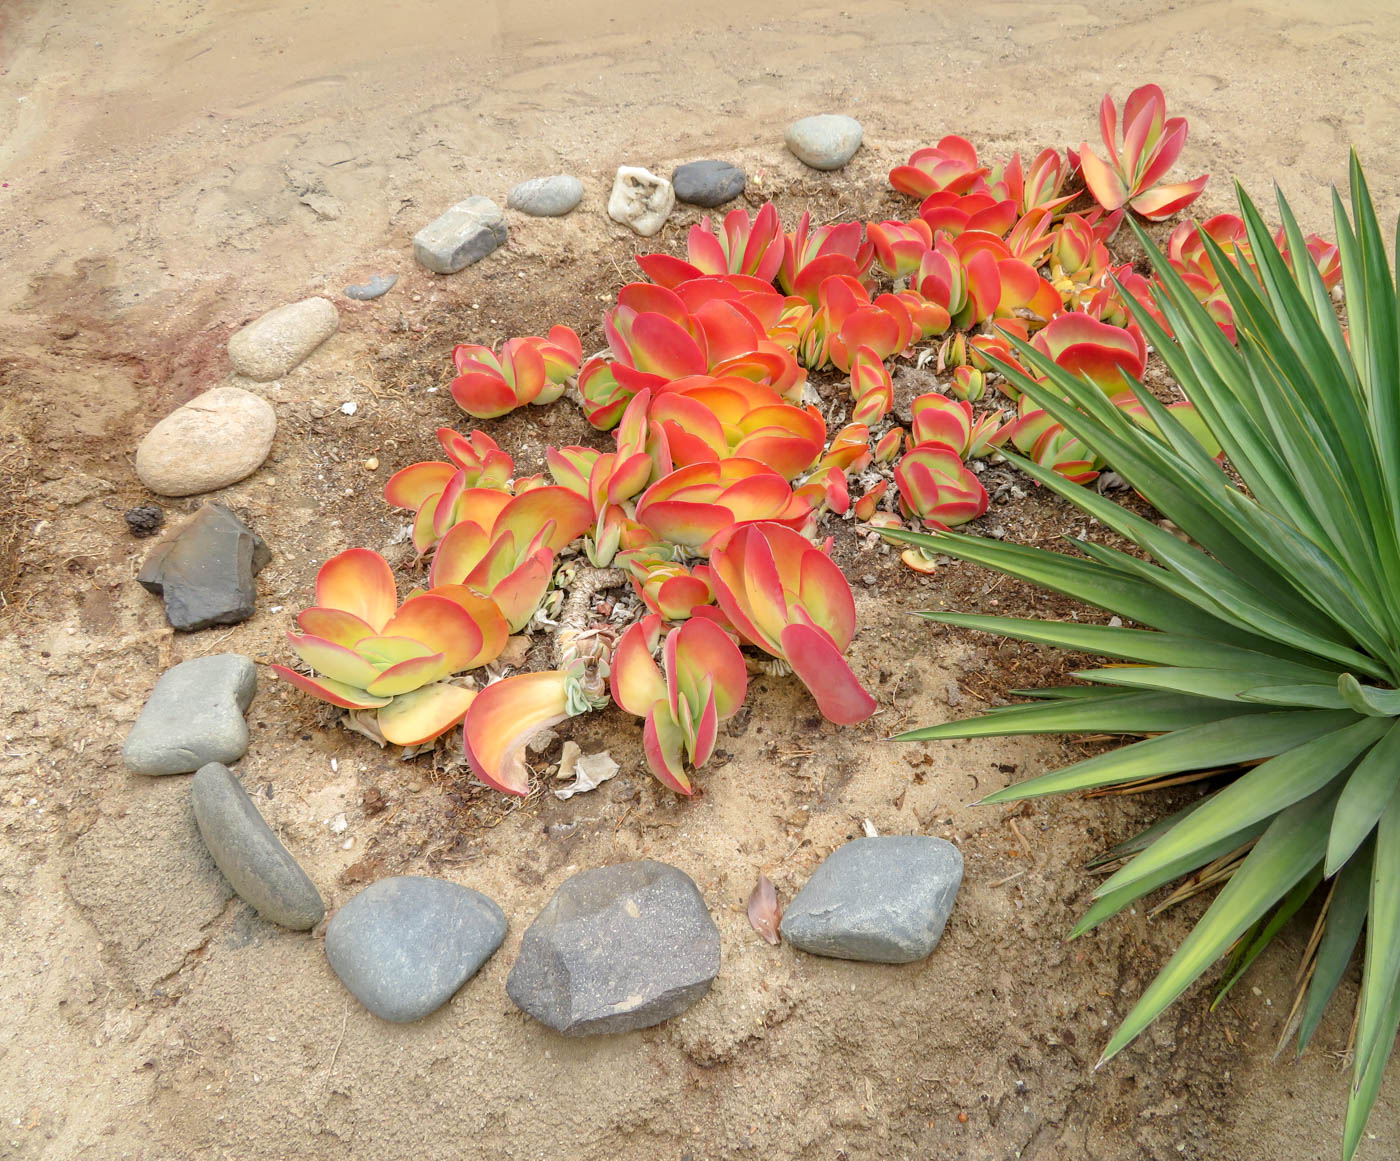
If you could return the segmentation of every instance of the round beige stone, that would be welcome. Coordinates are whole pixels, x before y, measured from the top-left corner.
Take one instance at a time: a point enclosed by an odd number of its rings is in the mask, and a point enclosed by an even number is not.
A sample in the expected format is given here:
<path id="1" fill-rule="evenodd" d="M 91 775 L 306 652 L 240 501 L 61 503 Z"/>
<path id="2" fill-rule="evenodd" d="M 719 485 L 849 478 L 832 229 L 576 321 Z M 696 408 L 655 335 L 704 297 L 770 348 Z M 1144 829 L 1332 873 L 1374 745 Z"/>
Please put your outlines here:
<path id="1" fill-rule="evenodd" d="M 162 419 L 138 445 L 135 460 L 136 472 L 147 488 L 160 495 L 176 497 L 205 493 L 230 485 L 250 475 L 264 462 L 271 448 L 277 425 L 276 413 L 269 402 L 241 388 L 226 386 L 207 390 Z"/>

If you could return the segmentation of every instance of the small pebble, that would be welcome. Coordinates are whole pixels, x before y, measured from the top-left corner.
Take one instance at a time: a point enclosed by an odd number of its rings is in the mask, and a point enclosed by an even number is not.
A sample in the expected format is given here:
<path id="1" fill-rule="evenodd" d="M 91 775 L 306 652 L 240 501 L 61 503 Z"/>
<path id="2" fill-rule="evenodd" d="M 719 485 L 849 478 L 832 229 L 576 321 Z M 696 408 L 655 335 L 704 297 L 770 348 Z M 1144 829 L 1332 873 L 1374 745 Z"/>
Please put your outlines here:
<path id="1" fill-rule="evenodd" d="M 873 586 L 877 584 L 878 580 L 877 576 L 874 574 L 864 574 L 861 579 L 863 584 L 869 586 Z"/>
<path id="2" fill-rule="evenodd" d="M 124 514 L 124 518 L 130 532 L 137 538 L 144 538 L 153 535 L 163 525 L 165 517 L 163 509 L 156 505 L 142 505 L 127 510 Z"/>
<path id="3" fill-rule="evenodd" d="M 861 124 L 850 116 L 823 114 L 801 119 L 788 128 L 785 140 L 788 149 L 801 161 L 815 169 L 829 171 L 841 168 L 853 157 L 860 147 L 863 137 Z"/>
<path id="4" fill-rule="evenodd" d="M 377 457 L 370 457 L 364 461 L 364 468 L 368 471 L 373 472 L 377 470 L 379 466 L 379 461 Z"/>
<path id="5" fill-rule="evenodd" d="M 398 282 L 398 275 L 375 275 L 366 283 L 347 286 L 344 292 L 350 298 L 363 301 L 373 300 L 387 293 Z"/>

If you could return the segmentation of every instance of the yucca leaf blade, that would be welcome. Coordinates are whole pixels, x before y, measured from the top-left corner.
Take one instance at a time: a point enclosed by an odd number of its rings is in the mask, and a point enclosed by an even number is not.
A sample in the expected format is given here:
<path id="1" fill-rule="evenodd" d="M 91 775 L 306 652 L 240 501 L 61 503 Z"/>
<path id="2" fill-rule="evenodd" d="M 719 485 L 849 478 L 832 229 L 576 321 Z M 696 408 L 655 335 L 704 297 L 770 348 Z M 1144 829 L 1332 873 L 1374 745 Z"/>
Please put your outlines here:
<path id="1" fill-rule="evenodd" d="M 1099 1062 L 1101 1066 L 1134 1040 L 1170 1003 L 1182 994 L 1226 949 L 1293 888 L 1320 861 L 1325 850 L 1327 809 L 1331 800 L 1326 789 L 1278 814 L 1167 964 L 1161 970 L 1111 1038 Z"/>
<path id="2" fill-rule="evenodd" d="M 984 798 L 985 805 L 1133 781 L 1161 775 L 1270 758 L 1355 722 L 1358 716 L 1347 711 L 1295 710 L 1241 715 L 1182 729 L 1107 752 L 1009 787 Z"/>

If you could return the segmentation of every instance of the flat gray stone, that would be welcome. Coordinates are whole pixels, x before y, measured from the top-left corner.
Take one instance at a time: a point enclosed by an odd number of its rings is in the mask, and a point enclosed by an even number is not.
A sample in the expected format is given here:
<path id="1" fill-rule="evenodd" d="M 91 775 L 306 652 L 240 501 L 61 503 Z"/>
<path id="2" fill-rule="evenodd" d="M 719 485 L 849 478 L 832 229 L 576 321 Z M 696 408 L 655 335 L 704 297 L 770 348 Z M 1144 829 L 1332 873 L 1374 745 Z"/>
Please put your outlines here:
<path id="1" fill-rule="evenodd" d="M 623 1032 L 655 1025 L 686 1010 L 707 993 L 720 967 L 720 936 L 696 884 L 682 870 L 664 863 L 643 860 L 580 872 L 566 880 L 524 934 L 518 958 L 507 981 L 507 995 L 525 1012 L 565 1035 Z"/>
<path id="2" fill-rule="evenodd" d="M 214 761 L 201 767 L 192 779 L 191 796 L 197 825 L 212 858 L 238 895 L 266 920 L 292 930 L 309 930 L 324 916 L 324 904 L 314 884 L 265 821 L 243 786 L 227 767 Z"/>
<path id="3" fill-rule="evenodd" d="M 743 169 L 721 160 L 703 160 L 683 164 L 674 170 L 671 179 L 676 198 L 683 202 L 708 208 L 719 206 L 740 196 L 746 187 L 746 176 Z"/>
<path id="4" fill-rule="evenodd" d="M 785 137 L 787 148 L 800 160 L 812 168 L 827 171 L 838 169 L 846 164 L 860 148 L 863 133 L 860 123 L 847 115 L 821 114 L 804 118 L 790 126 Z"/>
<path id="5" fill-rule="evenodd" d="M 504 940 L 507 924 L 502 910 L 487 896 L 461 885 L 430 877 L 400 876 L 377 881 L 349 900 L 332 918 L 325 931 L 325 952 L 332 969 L 354 996 L 372 1013 L 391 1022 L 408 1022 L 421 1019 L 442 1006 L 490 957 Z"/>
<path id="6" fill-rule="evenodd" d="M 514 186 L 509 192 L 507 199 L 507 207 L 534 216 L 549 217 L 566 215 L 578 206 L 585 192 L 581 180 L 569 175 L 555 175 L 527 180 Z"/>
<path id="7" fill-rule="evenodd" d="M 161 676 L 125 742 L 122 756 L 131 771 L 152 776 L 192 772 L 211 762 L 235 763 L 248 749 L 248 730 L 244 715 L 256 690 L 256 671 L 252 660 L 232 652 L 191 659 L 176 665 Z"/>
<path id="8" fill-rule="evenodd" d="M 206 503 L 193 518 L 161 539 L 148 556 L 136 578 L 144 588 L 163 599 L 168 620 L 177 631 L 192 631 L 216 625 L 236 624 L 248 619 L 255 611 L 254 575 L 270 561 L 270 549 L 232 511 L 220 504 Z"/>
<path id="9" fill-rule="evenodd" d="M 417 260 L 428 269 L 439 274 L 452 274 L 485 257 L 507 241 L 508 232 L 502 211 L 495 203 L 484 197 L 474 195 L 455 205 L 417 233 L 414 238 L 414 250 Z"/>
<path id="10" fill-rule="evenodd" d="M 257 381 L 270 381 L 282 377 L 302 362 L 338 329 L 339 315 L 333 303 L 322 297 L 314 297 L 272 309 L 232 335 L 227 345 L 233 370 Z"/>
<path id="11" fill-rule="evenodd" d="M 398 275 L 374 275 L 367 283 L 350 285 L 345 288 L 345 294 L 349 297 L 356 300 L 365 301 L 376 299 L 389 291 L 398 282 Z"/>
<path id="12" fill-rule="evenodd" d="M 925 958 L 939 942 L 962 880 L 964 859 L 952 843 L 935 837 L 914 835 L 859 838 L 837 849 L 822 862 L 786 910 L 779 929 L 784 939 L 795 947 L 816 955 L 881 963 L 906 963 Z"/>
<path id="13" fill-rule="evenodd" d="M 205 391 L 160 420 L 141 441 L 136 450 L 135 467 L 141 482 L 153 492 L 167 496 L 184 496 L 213 491 L 239 481 L 254 472 L 267 459 L 277 428 L 276 412 L 268 401 L 241 388 L 226 386 Z"/>

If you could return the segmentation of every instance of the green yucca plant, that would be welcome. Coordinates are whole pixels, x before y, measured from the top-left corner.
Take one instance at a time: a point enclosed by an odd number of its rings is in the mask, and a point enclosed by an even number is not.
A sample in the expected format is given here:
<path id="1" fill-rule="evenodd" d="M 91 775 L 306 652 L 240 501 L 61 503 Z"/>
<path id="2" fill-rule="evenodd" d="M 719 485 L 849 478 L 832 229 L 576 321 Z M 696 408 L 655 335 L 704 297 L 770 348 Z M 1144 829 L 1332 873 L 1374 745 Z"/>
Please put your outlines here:
<path id="1" fill-rule="evenodd" d="M 907 741 L 1073 731 L 1146 737 L 993 794 L 987 804 L 1225 768 L 1233 777 L 1222 787 L 1112 853 L 1128 861 L 1100 886 L 1073 935 L 1082 934 L 1164 884 L 1205 867 L 1233 869 L 1226 884 L 1110 1040 L 1103 1061 L 1120 1051 L 1214 962 L 1232 949 L 1227 987 L 1317 888 L 1326 892 L 1325 912 L 1309 949 L 1311 977 L 1296 1013 L 1301 1054 L 1363 937 L 1364 964 L 1342 1156 L 1352 1158 L 1375 1100 L 1400 1020 L 1400 328 L 1396 286 L 1363 170 L 1352 154 L 1350 210 L 1333 194 L 1350 333 L 1339 324 L 1328 292 L 1310 261 L 1287 262 L 1248 195 L 1236 188 L 1256 268 L 1237 264 L 1204 238 L 1234 313 L 1239 342 L 1232 346 L 1164 258 L 1153 259 L 1165 290 L 1157 297 L 1175 338 L 1135 306 L 1135 318 L 1227 453 L 1246 490 L 1241 490 L 1147 389 L 1136 392 L 1162 434 L 1148 434 L 1102 395 L 1023 343 L 1020 355 L 1048 381 L 1042 385 L 1004 364 L 1002 370 L 1035 402 L 1106 460 L 1191 542 L 1022 458 L 1021 469 L 1127 540 L 1150 559 L 1079 540 L 1071 555 L 962 535 L 903 533 L 900 539 L 990 567 L 1117 614 L 1137 628 L 928 612 L 931 620 L 1127 661 L 1074 674 L 1090 684 L 1029 692 L 1035 701 L 900 735 Z M 1295 217 L 1278 195 L 1288 253 L 1308 253 Z"/>

